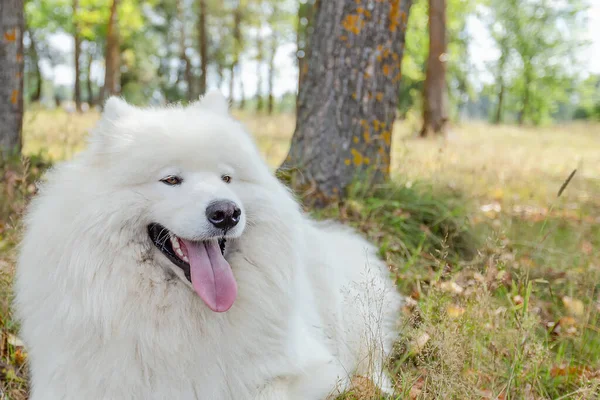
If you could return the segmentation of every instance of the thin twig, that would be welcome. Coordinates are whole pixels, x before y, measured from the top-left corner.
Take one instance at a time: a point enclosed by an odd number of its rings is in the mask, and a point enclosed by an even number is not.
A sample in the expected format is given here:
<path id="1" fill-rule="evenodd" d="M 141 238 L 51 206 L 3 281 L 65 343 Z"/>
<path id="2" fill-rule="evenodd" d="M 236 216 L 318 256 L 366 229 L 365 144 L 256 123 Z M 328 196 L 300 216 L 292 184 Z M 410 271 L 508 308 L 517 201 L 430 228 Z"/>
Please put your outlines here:
<path id="1" fill-rule="evenodd" d="M 569 176 L 561 186 L 558 192 L 557 197 L 560 197 L 572 179 L 576 173 L 578 169 L 574 169 Z"/>

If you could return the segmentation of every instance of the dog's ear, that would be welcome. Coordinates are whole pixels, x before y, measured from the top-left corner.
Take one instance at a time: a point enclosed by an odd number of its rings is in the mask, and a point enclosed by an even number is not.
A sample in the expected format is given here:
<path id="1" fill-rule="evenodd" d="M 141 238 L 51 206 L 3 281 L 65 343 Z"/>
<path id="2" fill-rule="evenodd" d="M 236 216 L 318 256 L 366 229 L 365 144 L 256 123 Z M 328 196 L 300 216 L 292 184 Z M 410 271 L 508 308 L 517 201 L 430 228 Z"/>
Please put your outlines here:
<path id="1" fill-rule="evenodd" d="M 215 89 L 208 92 L 205 95 L 200 97 L 199 101 L 195 103 L 196 106 L 205 109 L 211 110 L 222 115 L 229 115 L 229 105 L 228 101 L 225 97 L 220 91 Z"/>
<path id="2" fill-rule="evenodd" d="M 115 96 L 111 96 L 105 103 L 102 115 L 103 119 L 111 120 L 115 120 L 127 115 L 134 111 L 134 107 L 130 105 L 124 100 L 120 98 Z"/>
<path id="3" fill-rule="evenodd" d="M 96 126 L 91 130 L 91 134 L 89 138 L 89 142 L 92 148 L 95 153 L 102 153 L 111 152 L 119 149 L 122 145 L 130 140 L 129 133 L 121 132 L 117 127 L 119 120 L 126 116 L 133 114 L 136 108 L 117 96 L 111 96 L 105 103 L 101 117 Z"/>

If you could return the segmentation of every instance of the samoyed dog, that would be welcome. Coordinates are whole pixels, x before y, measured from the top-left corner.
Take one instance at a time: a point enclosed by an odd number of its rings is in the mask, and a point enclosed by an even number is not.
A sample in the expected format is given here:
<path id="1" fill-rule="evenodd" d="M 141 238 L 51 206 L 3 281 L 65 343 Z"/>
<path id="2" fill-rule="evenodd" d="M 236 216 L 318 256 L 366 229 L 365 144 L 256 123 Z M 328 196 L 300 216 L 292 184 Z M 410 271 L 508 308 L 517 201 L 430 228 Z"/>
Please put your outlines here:
<path id="1" fill-rule="evenodd" d="M 225 399 L 300 400 L 325 399 L 350 387 L 353 376 L 369 376 L 382 390 L 392 390 L 383 368 L 395 337 L 401 300 L 384 263 L 377 258 L 376 249 L 350 229 L 331 223 L 316 223 L 304 215 L 291 193 L 275 177 L 261 157 L 249 133 L 229 114 L 226 98 L 213 91 L 192 105 L 139 109 L 115 97 L 108 100 L 102 117 L 90 136 L 89 147 L 72 160 L 53 169 L 28 209 L 15 282 L 15 307 L 30 360 L 31 400 L 76 399 Z"/>

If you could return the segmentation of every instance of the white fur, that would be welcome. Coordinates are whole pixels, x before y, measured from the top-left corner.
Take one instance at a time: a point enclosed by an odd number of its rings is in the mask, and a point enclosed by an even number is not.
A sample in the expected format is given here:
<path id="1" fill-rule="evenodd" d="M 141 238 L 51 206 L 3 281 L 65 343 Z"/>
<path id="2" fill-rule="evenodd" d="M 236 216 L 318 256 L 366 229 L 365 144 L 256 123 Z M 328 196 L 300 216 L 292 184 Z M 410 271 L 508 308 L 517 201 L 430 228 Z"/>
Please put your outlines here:
<path id="1" fill-rule="evenodd" d="M 29 350 L 33 400 L 74 399 L 226 399 L 299 400 L 324 399 L 331 393 L 346 389 L 352 374 L 370 375 L 384 387 L 388 384 L 381 367 L 396 335 L 395 325 L 401 300 L 373 246 L 347 228 L 331 223 L 315 223 L 302 213 L 292 195 L 273 176 L 244 128 L 229 116 L 225 101 L 213 93 L 190 107 L 138 109 L 116 99 L 108 100 L 105 114 L 91 137 L 91 146 L 74 159 L 55 168 L 28 210 L 15 283 L 15 307 L 21 322 L 21 335 Z M 159 222 L 177 234 L 201 238 L 206 230 L 205 206 L 217 197 L 235 200 L 243 210 L 243 219 L 228 241 L 226 255 L 238 283 L 238 298 L 227 313 L 213 313 L 196 294 L 180 272 L 150 241 L 145 228 L 152 222 Z M 181 186 L 171 187 L 158 182 L 163 176 L 176 173 L 185 178 Z M 231 184 L 221 181 L 222 174 L 232 175 Z"/>

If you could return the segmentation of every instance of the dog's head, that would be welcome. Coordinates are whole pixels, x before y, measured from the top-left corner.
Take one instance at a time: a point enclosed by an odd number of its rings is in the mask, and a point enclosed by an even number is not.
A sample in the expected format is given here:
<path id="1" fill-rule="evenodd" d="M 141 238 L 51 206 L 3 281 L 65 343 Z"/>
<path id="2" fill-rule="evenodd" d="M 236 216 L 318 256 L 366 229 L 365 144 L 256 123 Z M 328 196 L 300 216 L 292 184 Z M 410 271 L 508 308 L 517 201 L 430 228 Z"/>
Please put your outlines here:
<path id="1" fill-rule="evenodd" d="M 103 115 L 91 138 L 91 145 L 88 153 L 94 172 L 94 181 L 101 182 L 125 213 L 130 213 L 126 223 L 137 225 L 134 229 L 138 235 L 142 233 L 152 245 L 152 256 L 160 265 L 173 271 L 192 288 L 213 311 L 221 312 L 229 310 L 236 298 L 237 286 L 231 267 L 227 260 L 228 244 L 243 236 L 247 225 L 263 211 L 257 199 L 273 184 L 273 176 L 259 154 L 252 140 L 239 123 L 230 116 L 225 98 L 219 92 L 211 92 L 199 101 L 187 107 L 180 106 L 142 109 L 134 107 L 117 98 L 107 100 Z"/>

